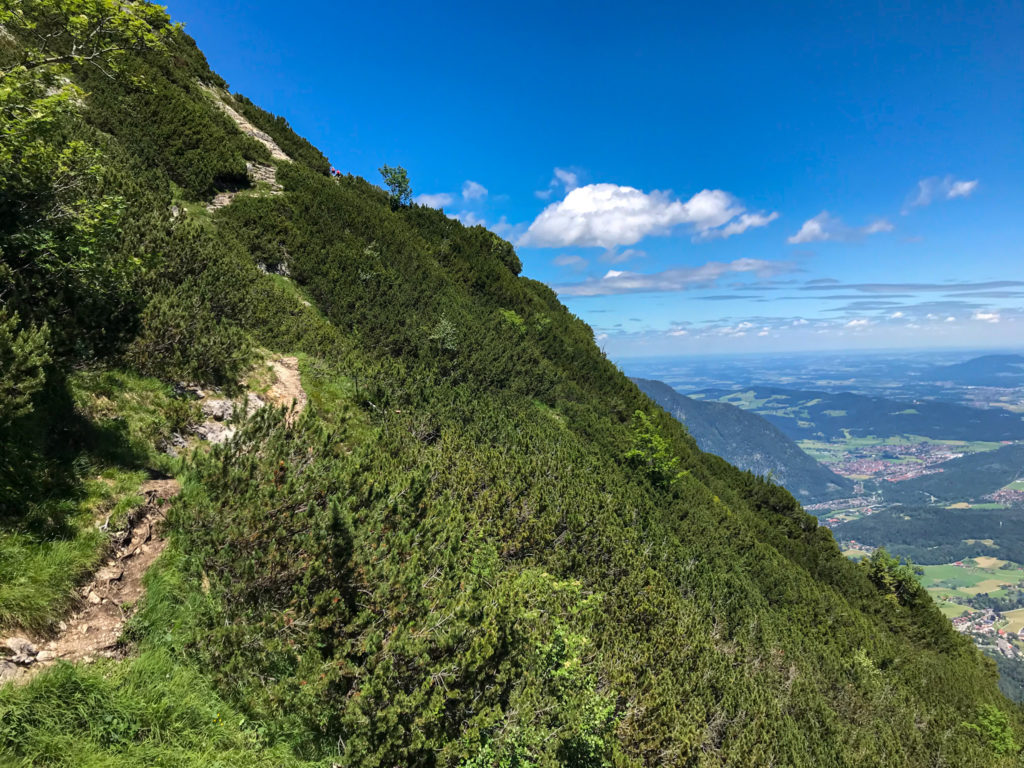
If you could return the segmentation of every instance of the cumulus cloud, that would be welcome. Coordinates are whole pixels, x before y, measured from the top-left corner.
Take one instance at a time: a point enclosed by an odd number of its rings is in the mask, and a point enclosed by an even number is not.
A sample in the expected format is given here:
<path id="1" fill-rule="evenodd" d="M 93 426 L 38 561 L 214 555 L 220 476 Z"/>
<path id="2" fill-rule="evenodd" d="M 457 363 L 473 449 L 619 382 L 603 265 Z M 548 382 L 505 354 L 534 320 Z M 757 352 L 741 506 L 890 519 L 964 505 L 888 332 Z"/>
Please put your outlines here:
<path id="1" fill-rule="evenodd" d="M 971 195 L 978 186 L 978 180 L 959 180 L 950 175 L 943 177 L 931 177 L 920 180 L 915 191 L 908 200 L 902 212 L 905 216 L 912 208 L 926 206 L 937 200 L 950 200 Z"/>
<path id="2" fill-rule="evenodd" d="M 467 180 L 463 183 L 461 193 L 464 200 L 468 201 L 482 199 L 488 195 L 488 189 L 479 183 L 471 180 Z"/>
<path id="3" fill-rule="evenodd" d="M 799 231 L 786 240 L 791 244 L 801 244 L 814 242 L 835 241 L 849 242 L 859 240 L 866 236 L 894 230 L 893 225 L 885 219 L 878 219 L 863 227 L 855 228 L 848 227 L 837 217 L 833 216 L 826 211 L 823 211 L 816 216 L 804 222 Z"/>
<path id="4" fill-rule="evenodd" d="M 420 205 L 435 208 L 441 208 L 451 204 L 454 200 L 453 196 L 447 193 L 439 193 L 437 194 L 421 194 L 414 197 L 414 202 Z"/>
<path id="5" fill-rule="evenodd" d="M 985 312 L 979 311 L 974 313 L 973 318 L 974 320 L 992 323 L 999 323 L 1001 318 L 999 312 Z"/>
<path id="6" fill-rule="evenodd" d="M 528 228 L 519 244 L 540 247 L 566 247 L 571 246 L 612 248 L 621 245 L 631 245 L 648 235 L 665 234 L 678 225 L 689 224 L 698 237 L 713 237 L 712 230 L 742 217 L 746 210 L 732 195 L 721 190 L 702 190 L 685 202 L 672 198 L 668 192 L 654 190 L 648 194 L 636 188 L 601 182 L 571 189 L 563 200 L 549 205 Z M 774 218 L 767 214 L 756 214 L 756 218 L 749 218 L 740 230 L 769 223 Z"/>
<path id="7" fill-rule="evenodd" d="M 680 267 L 655 273 L 647 274 L 618 270 L 609 270 L 602 278 L 593 278 L 577 283 L 554 286 L 557 292 L 565 296 L 594 296 L 649 292 L 661 292 L 680 291 L 712 285 L 721 278 L 729 274 L 749 273 L 763 279 L 797 270 L 793 262 L 779 262 L 748 258 L 742 258 L 731 262 L 710 262 L 698 267 Z"/>

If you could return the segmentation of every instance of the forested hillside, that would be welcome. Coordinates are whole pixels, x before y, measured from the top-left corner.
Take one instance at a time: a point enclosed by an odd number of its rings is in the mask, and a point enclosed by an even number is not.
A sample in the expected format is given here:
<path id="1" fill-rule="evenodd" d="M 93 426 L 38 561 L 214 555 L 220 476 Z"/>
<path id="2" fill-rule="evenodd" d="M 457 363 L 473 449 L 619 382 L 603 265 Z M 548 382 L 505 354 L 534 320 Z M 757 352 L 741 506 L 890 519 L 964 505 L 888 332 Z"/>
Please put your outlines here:
<path id="1" fill-rule="evenodd" d="M 882 437 L 900 435 L 913 435 L 945 440 L 974 440 L 995 441 L 1024 439 L 1024 420 L 1020 415 L 1001 408 L 978 408 L 949 402 L 918 400 L 899 400 L 847 392 L 835 393 L 758 386 L 745 390 L 710 389 L 690 394 L 702 399 L 723 401 L 754 411 L 763 416 L 793 440 L 839 440 L 851 437 Z"/>
<path id="2" fill-rule="evenodd" d="M 332 177 L 324 157 L 277 117 L 230 93 L 189 38 L 154 5 L 120 0 L 6 0 L 0 7 L 0 617 L 4 636 L 54 633 L 139 501 L 132 491 L 147 478 L 178 478 L 183 489 L 166 514 L 167 548 L 148 574 L 146 598 L 129 606 L 118 659 L 51 666 L 30 680 L 0 687 L 0 752 L 8 764 L 30 766 L 541 766 L 1018 766 L 1024 717 L 997 689 L 995 666 L 955 633 L 905 567 L 881 554 L 856 566 L 786 491 L 700 451 L 681 425 L 649 401 L 598 349 L 588 326 L 565 310 L 549 287 L 525 277 L 511 244 L 353 176 Z M 309 405 L 300 415 L 283 408 L 238 413 L 234 436 L 217 446 L 182 440 L 198 420 L 194 391 L 253 395 L 262 362 L 281 353 L 297 357 Z"/>
<path id="3" fill-rule="evenodd" d="M 655 402 L 684 424 L 702 450 L 720 456 L 738 467 L 758 475 L 766 476 L 789 491 L 802 502 L 810 503 L 848 496 L 853 492 L 853 481 L 838 475 L 814 459 L 763 417 L 730 404 L 692 399 L 680 394 L 663 382 L 647 379 L 632 378 L 638 387 Z"/>
<path id="4" fill-rule="evenodd" d="M 984 497 L 1024 477 L 1024 444 L 1017 443 L 1003 446 L 995 450 L 962 456 L 936 465 L 935 472 L 901 482 L 882 484 L 881 489 L 887 500 L 908 504 L 925 504 L 938 502 L 979 501 Z"/>

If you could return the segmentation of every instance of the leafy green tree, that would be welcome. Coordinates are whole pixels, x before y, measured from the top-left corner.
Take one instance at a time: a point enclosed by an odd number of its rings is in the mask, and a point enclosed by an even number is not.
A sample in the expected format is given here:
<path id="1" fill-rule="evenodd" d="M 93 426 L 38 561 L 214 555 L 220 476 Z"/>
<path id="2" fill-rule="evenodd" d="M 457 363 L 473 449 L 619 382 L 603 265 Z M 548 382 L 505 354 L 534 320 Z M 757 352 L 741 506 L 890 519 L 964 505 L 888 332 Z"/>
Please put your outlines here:
<path id="1" fill-rule="evenodd" d="M 0 71 L 0 84 L 17 72 L 72 65 L 93 65 L 110 76 L 121 57 L 129 52 L 152 49 L 161 45 L 173 28 L 168 23 L 168 17 L 164 8 L 145 2 L 125 2 L 121 0 L 6 0 L 0 11 L 0 23 L 20 38 L 24 44 L 16 61 Z"/>
<path id="2" fill-rule="evenodd" d="M 411 204 L 412 193 L 407 171 L 401 166 L 392 167 L 385 164 L 378 169 L 390 194 L 391 208 L 396 210 L 403 207 L 407 207 Z"/>
<path id="3" fill-rule="evenodd" d="M 1021 747 L 1016 741 L 1008 715 L 998 708 L 990 704 L 980 706 L 976 723 L 964 723 L 967 730 L 975 734 L 998 755 L 1015 755 L 1021 751 Z"/>
<path id="4" fill-rule="evenodd" d="M 883 595 L 895 602 L 904 604 L 920 591 L 920 587 L 915 575 L 915 569 L 913 563 L 908 560 L 902 564 L 899 558 L 892 556 L 883 548 L 879 548 L 872 553 L 871 557 L 862 561 L 862 567 L 867 570 L 869 578 Z"/>

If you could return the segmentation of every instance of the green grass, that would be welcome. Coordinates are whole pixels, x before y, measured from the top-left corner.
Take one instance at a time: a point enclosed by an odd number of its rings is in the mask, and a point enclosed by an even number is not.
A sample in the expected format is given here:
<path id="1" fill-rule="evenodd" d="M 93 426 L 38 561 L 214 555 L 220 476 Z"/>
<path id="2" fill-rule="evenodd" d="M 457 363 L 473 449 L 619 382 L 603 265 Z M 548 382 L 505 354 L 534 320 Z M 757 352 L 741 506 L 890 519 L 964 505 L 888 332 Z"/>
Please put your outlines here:
<path id="1" fill-rule="evenodd" d="M 922 573 L 919 577 L 920 582 L 936 599 L 946 597 L 954 599 L 985 592 L 993 596 L 1003 595 L 1003 590 L 999 589 L 999 584 L 1016 584 L 1024 579 L 1024 569 L 983 568 L 975 567 L 962 567 L 948 564 L 944 565 L 920 566 Z"/>
<path id="2" fill-rule="evenodd" d="M 108 467 L 101 475 L 82 484 L 83 496 L 79 499 L 51 500 L 31 512 L 35 515 L 46 513 L 52 518 L 62 518 L 61 531 L 42 534 L 24 530 L 0 530 L 0 627 L 19 627 L 32 631 L 42 631 L 53 625 L 71 608 L 74 598 L 73 589 L 95 569 L 101 559 L 106 538 L 96 525 L 110 519 L 113 529 L 140 500 L 135 492 L 146 474 Z"/>
<path id="3" fill-rule="evenodd" d="M 965 611 L 968 612 L 974 610 L 968 606 L 960 604 L 947 600 L 937 600 L 937 606 L 942 613 L 949 618 L 955 618 L 963 615 Z"/>
<path id="4" fill-rule="evenodd" d="M 0 631 L 19 629 L 35 632 L 48 630 L 73 607 L 76 587 L 85 581 L 103 558 L 107 537 L 98 527 L 107 522 L 109 530 L 117 530 L 124 522 L 129 511 L 142 502 L 136 490 L 152 471 L 174 474 L 178 462 L 156 450 L 155 444 L 192 418 L 195 406 L 175 398 L 169 387 L 157 381 L 115 371 L 75 373 L 68 381 L 68 394 L 73 412 L 66 417 L 75 424 L 69 439 L 76 443 L 66 459 L 66 481 L 20 498 L 18 514 L 0 520 Z"/>
<path id="5" fill-rule="evenodd" d="M 61 664 L 44 671 L 26 685 L 8 685 L 0 689 L 0 765 L 76 768 L 173 766 L 177 768 L 293 768 L 331 765 L 301 761 L 285 745 L 272 745 L 261 723 L 248 720 L 219 696 L 202 670 L 190 665 L 187 647 L 195 638 L 194 619 L 209 607 L 198 580 L 185 574 L 186 558 L 172 545 L 146 576 L 147 594 L 125 631 L 126 639 L 135 643 L 139 654 L 123 661 L 101 661 L 92 665 Z M 185 498 L 200 490 L 186 486 Z"/>

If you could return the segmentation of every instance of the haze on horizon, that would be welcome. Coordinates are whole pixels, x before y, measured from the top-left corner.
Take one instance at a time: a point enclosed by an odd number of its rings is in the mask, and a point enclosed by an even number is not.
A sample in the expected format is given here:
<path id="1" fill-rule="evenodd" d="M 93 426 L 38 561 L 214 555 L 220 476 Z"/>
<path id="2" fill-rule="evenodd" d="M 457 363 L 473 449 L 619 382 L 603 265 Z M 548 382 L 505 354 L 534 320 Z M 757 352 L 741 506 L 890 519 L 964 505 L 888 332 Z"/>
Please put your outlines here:
<path id="1" fill-rule="evenodd" d="M 852 3 L 739 3 L 725 16 L 714 8 L 658 4 L 641 7 L 522 3 L 511 16 L 501 7 L 450 3 L 343 6 L 316 0 L 285 16 L 268 0 L 216 3 L 174 0 L 169 7 L 234 89 L 281 115 L 328 154 L 336 168 L 379 182 L 376 169 L 385 162 L 407 168 L 420 204 L 439 207 L 468 224 L 480 223 L 516 243 L 527 275 L 552 285 L 569 308 L 589 323 L 610 357 L 844 349 L 1019 348 L 1024 337 L 1024 88 L 1024 5 L 1011 2 L 942 5 L 915 0 L 893 8 Z"/>

